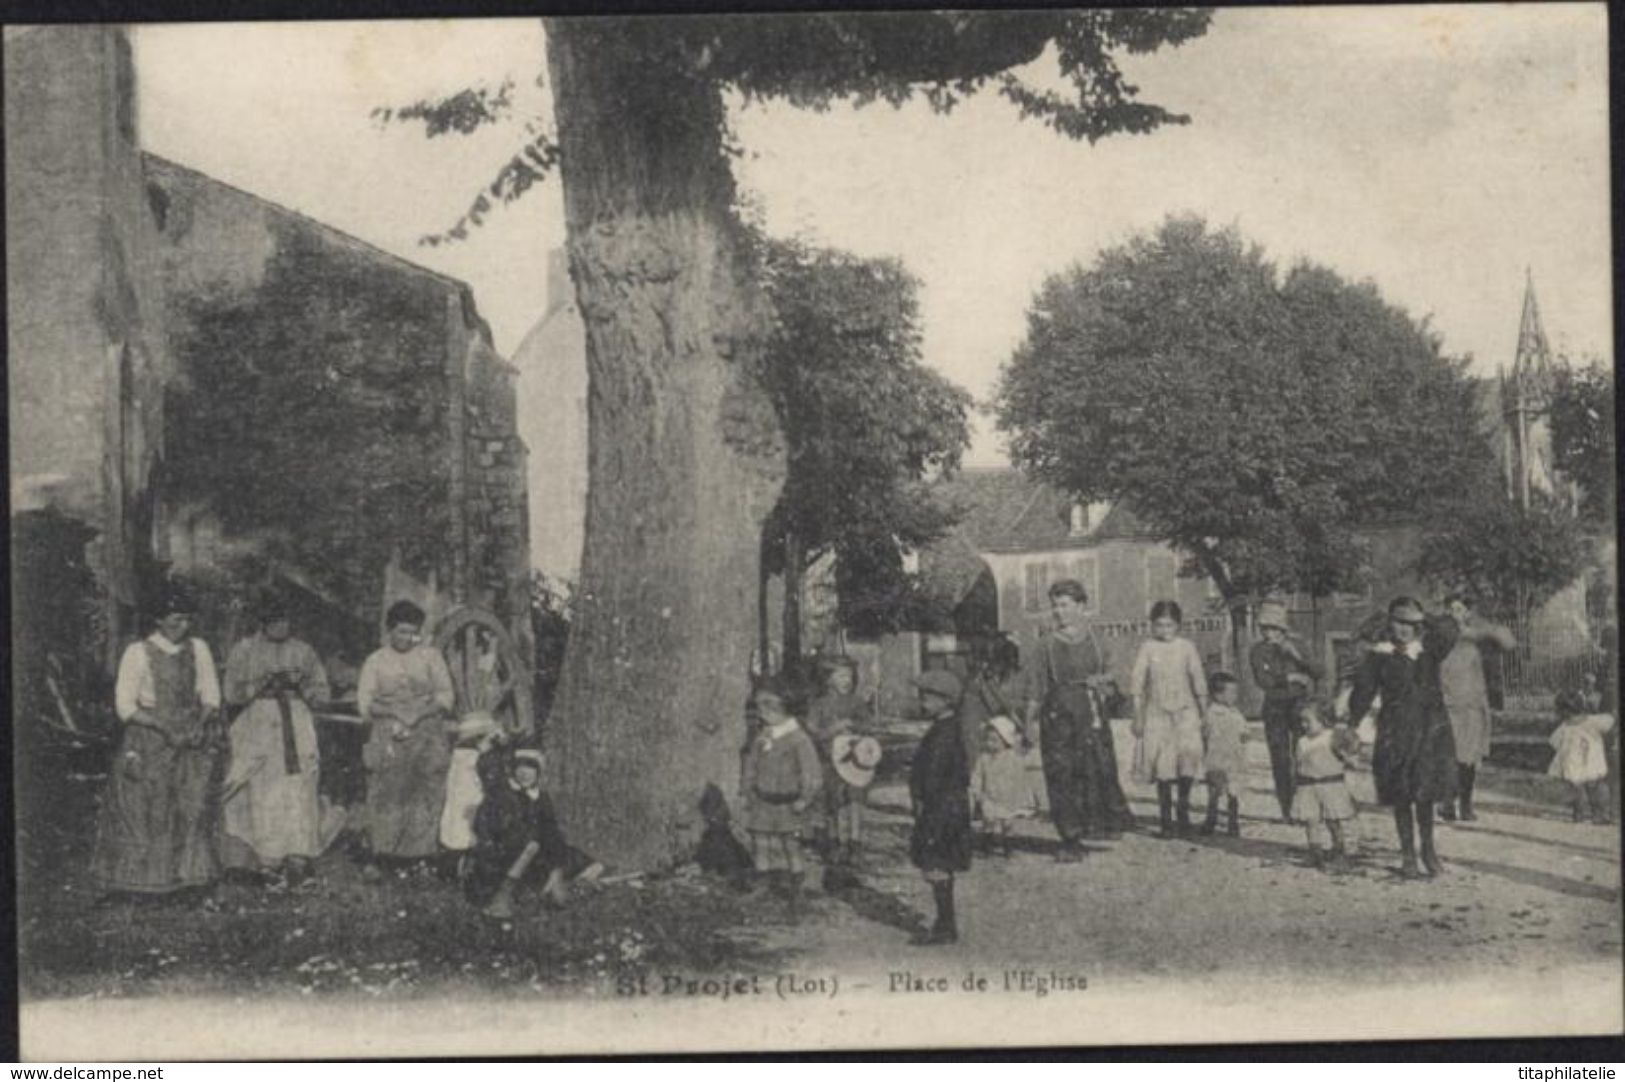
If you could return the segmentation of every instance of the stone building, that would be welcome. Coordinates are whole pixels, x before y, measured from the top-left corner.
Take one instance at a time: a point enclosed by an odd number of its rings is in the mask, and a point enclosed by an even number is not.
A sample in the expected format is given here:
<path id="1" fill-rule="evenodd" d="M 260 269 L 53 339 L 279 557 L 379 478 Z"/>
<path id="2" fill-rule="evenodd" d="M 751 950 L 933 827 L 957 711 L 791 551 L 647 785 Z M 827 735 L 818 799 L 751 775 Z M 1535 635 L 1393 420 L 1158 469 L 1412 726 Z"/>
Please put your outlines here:
<path id="1" fill-rule="evenodd" d="M 301 630 L 342 673 L 376 646 L 384 607 L 399 597 L 415 597 L 434 617 L 452 612 L 490 615 L 479 642 L 504 638 L 510 667 L 529 664 L 527 454 L 516 427 L 513 371 L 496 353 L 468 286 L 370 246 L 333 228 L 182 166 L 141 154 L 135 123 L 135 80 L 125 33 L 107 25 L 5 31 L 8 334 L 15 583 L 81 581 L 86 597 L 18 596 L 17 640 L 60 622 L 53 649 L 85 655 L 90 641 L 103 678 L 124 642 L 144 630 L 137 621 L 142 594 L 167 573 L 189 578 L 203 597 L 201 630 L 219 654 L 246 629 L 244 600 L 273 584 L 294 598 Z"/>

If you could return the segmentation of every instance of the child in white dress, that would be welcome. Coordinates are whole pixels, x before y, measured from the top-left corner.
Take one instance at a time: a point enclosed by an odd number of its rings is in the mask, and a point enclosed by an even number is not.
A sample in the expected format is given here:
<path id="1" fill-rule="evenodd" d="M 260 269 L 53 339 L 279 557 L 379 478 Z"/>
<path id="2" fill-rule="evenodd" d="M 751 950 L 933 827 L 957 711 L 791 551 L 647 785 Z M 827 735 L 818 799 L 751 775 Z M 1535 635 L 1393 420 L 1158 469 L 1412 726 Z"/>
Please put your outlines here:
<path id="1" fill-rule="evenodd" d="M 1007 716 L 999 715 L 991 718 L 985 726 L 983 745 L 972 771 L 971 792 L 993 848 L 1002 856 L 1008 857 L 1011 851 L 1010 839 L 1014 819 L 1033 816 L 1035 809 L 1032 787 L 1024 758 L 1017 749 L 1019 733 L 1013 721 Z"/>
<path id="2" fill-rule="evenodd" d="M 1143 783 L 1156 782 L 1162 838 L 1174 836 L 1173 797 L 1177 786 L 1177 834 L 1187 836 L 1190 832 L 1190 794 L 1193 781 L 1202 772 L 1204 752 L 1201 725 L 1208 703 L 1208 685 L 1198 650 L 1191 641 L 1178 635 L 1182 617 L 1179 605 L 1171 600 L 1158 601 L 1151 610 L 1152 639 L 1142 642 L 1131 675 L 1131 692 L 1135 705 L 1134 777 Z"/>
<path id="3" fill-rule="evenodd" d="M 1310 864 L 1342 871 L 1347 864 L 1343 823 L 1356 817 L 1356 808 L 1344 777 L 1345 770 L 1354 766 L 1358 748 L 1357 740 L 1346 727 L 1338 730 L 1328 727 L 1317 704 L 1311 701 L 1304 703 L 1299 716 L 1303 731 L 1295 753 L 1295 785 L 1292 810 L 1294 819 L 1304 824 L 1307 830 Z M 1330 854 L 1323 852 L 1327 834 L 1330 839 Z"/>
<path id="4" fill-rule="evenodd" d="M 1614 727 L 1615 720 L 1610 714 L 1589 713 L 1583 694 L 1572 690 L 1559 693 L 1556 703 L 1559 725 L 1549 740 L 1555 751 L 1548 773 L 1567 782 L 1572 790 L 1572 813 L 1574 822 L 1581 822 L 1589 816 L 1596 823 L 1611 822 L 1607 782 L 1608 764 L 1604 735 Z"/>

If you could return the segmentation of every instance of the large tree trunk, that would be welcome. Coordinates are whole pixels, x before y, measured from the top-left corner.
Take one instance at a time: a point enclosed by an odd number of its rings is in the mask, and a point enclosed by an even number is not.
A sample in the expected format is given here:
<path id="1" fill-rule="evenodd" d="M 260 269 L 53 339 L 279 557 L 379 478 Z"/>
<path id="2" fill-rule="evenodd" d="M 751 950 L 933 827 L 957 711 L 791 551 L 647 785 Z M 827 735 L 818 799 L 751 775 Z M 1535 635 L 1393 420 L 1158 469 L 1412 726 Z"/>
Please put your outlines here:
<path id="1" fill-rule="evenodd" d="M 576 613 L 550 733 L 552 779 L 567 833 L 595 855 L 624 867 L 652 867 L 681 854 L 697 834 L 697 803 L 707 782 L 735 793 L 755 614 L 760 535 L 786 473 L 782 433 L 758 378 L 766 305 L 733 210 L 734 184 L 720 144 L 724 117 L 719 90 L 664 53 L 660 20 L 548 19 L 548 57 L 561 151 L 570 266 L 584 320 L 589 381 L 589 464 L 585 546 Z"/>

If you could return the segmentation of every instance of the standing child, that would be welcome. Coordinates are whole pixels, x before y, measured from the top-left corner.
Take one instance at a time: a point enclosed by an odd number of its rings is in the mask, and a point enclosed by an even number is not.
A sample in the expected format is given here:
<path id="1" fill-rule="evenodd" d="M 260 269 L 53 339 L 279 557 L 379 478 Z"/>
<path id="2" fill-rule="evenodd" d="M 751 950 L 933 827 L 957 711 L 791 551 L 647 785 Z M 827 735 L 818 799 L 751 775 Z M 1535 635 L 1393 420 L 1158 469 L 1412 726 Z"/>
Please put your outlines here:
<path id="1" fill-rule="evenodd" d="M 1344 777 L 1345 769 L 1354 765 L 1352 760 L 1358 749 L 1351 750 L 1345 736 L 1328 727 L 1319 706 L 1311 700 L 1300 708 L 1299 720 L 1303 734 L 1296 747 L 1293 817 L 1304 824 L 1307 830 L 1310 864 L 1340 870 L 1346 867 L 1346 852 L 1342 823 L 1355 817 L 1356 809 Z M 1330 836 L 1330 858 L 1322 854 L 1324 836 Z"/>
<path id="2" fill-rule="evenodd" d="M 931 887 L 937 915 L 933 927 L 914 941 L 920 945 L 939 945 L 957 942 L 958 936 L 954 900 L 954 873 L 968 871 L 971 864 L 970 770 L 958 718 L 963 690 L 958 676 L 944 670 L 931 670 L 915 680 L 923 710 L 931 723 L 912 760 L 909 783 L 914 820 L 909 856 Z"/>
<path id="3" fill-rule="evenodd" d="M 985 724 L 982 746 L 971 774 L 971 791 L 989 837 L 1000 855 L 1007 857 L 1011 854 L 1010 841 L 1013 819 L 1031 817 L 1035 809 L 1033 790 L 1024 756 L 1017 750 L 1020 734 L 1014 722 L 1008 716 L 996 715 Z"/>
<path id="4" fill-rule="evenodd" d="M 1245 719 L 1237 707 L 1239 683 L 1231 673 L 1220 671 L 1209 677 L 1211 701 L 1202 726 L 1204 749 L 1204 769 L 1209 798 L 1206 817 L 1200 833 L 1210 836 L 1216 829 L 1221 798 L 1225 799 L 1228 817 L 1228 832 L 1231 837 L 1239 837 L 1239 796 L 1246 770 L 1244 743 Z"/>
<path id="5" fill-rule="evenodd" d="M 1157 784 L 1161 837 L 1171 837 L 1176 833 L 1173 823 L 1173 795 L 1177 785 L 1177 832 L 1181 837 L 1190 834 L 1190 794 L 1193 781 L 1203 767 L 1202 718 L 1207 709 L 1208 687 L 1199 652 L 1191 641 L 1178 635 L 1183 615 L 1177 602 L 1162 599 L 1153 606 L 1150 615 L 1153 638 L 1142 643 L 1131 675 L 1131 690 L 1135 704 L 1135 737 L 1134 773 L 1138 781 Z"/>
<path id="6" fill-rule="evenodd" d="M 870 715 L 869 705 L 857 693 L 857 666 L 850 657 L 838 656 L 825 660 L 826 690 L 808 709 L 806 727 L 818 753 L 823 769 L 822 812 L 814 828 L 819 850 L 824 853 L 832 868 L 840 873 L 832 878 L 844 881 L 857 861 L 857 851 L 861 843 L 863 815 L 867 797 L 866 788 L 850 784 L 837 773 L 833 755 L 833 745 L 837 737 L 854 733 Z"/>
<path id="7" fill-rule="evenodd" d="M 1556 703 L 1559 725 L 1549 740 L 1556 751 L 1549 768 L 1549 774 L 1564 779 L 1572 789 L 1572 813 L 1574 823 L 1589 817 L 1599 824 L 1611 821 L 1607 781 L 1608 765 L 1604 735 L 1613 728 L 1615 720 L 1610 714 L 1590 713 L 1582 693 L 1569 689 L 1559 694 Z"/>
<path id="8" fill-rule="evenodd" d="M 798 918 L 804 869 L 799 838 L 806 814 L 819 795 L 823 771 L 815 748 L 793 713 L 785 688 L 773 677 L 759 683 L 754 700 L 763 727 L 745 755 L 741 780 L 741 802 L 756 868 L 767 875 L 770 886 L 787 899 L 792 920 Z"/>

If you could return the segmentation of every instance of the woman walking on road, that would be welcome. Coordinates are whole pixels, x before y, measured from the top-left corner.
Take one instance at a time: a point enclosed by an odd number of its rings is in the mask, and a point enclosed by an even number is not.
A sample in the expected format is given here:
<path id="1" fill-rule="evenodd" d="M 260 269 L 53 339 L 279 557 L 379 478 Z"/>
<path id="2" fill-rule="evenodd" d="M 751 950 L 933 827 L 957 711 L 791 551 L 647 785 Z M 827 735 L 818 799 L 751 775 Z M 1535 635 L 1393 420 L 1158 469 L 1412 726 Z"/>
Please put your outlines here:
<path id="1" fill-rule="evenodd" d="M 1440 671 L 1458 636 L 1455 621 L 1448 617 L 1430 623 L 1418 602 L 1410 597 L 1398 597 L 1390 605 L 1388 634 L 1371 648 L 1357 671 L 1349 705 L 1351 717 L 1362 718 L 1380 695 L 1372 768 L 1379 803 L 1392 807 L 1402 855 L 1401 874 L 1407 878 L 1438 875 L 1443 869 L 1434 844 L 1434 805 L 1454 800 L 1456 793 L 1456 750 L 1442 691 Z M 1422 871 L 1417 868 L 1416 835 L 1420 835 Z"/>
<path id="2" fill-rule="evenodd" d="M 1062 843 L 1056 859 L 1074 863 L 1084 858 L 1083 838 L 1115 837 L 1133 824 L 1119 778 L 1115 745 L 1103 702 L 1113 683 L 1109 673 L 1109 654 L 1086 623 L 1087 590 L 1076 580 L 1064 579 L 1051 586 L 1049 594 L 1056 627 L 1053 633 L 1039 641 L 1031 666 L 1027 717 L 1039 719 L 1040 746 L 1052 818 Z"/>

